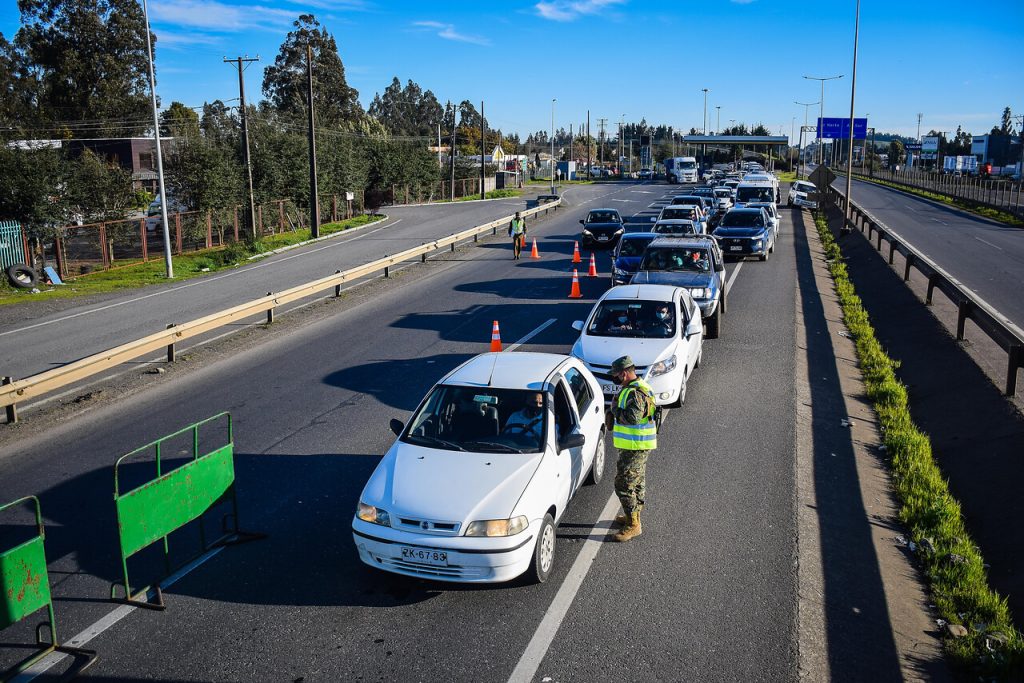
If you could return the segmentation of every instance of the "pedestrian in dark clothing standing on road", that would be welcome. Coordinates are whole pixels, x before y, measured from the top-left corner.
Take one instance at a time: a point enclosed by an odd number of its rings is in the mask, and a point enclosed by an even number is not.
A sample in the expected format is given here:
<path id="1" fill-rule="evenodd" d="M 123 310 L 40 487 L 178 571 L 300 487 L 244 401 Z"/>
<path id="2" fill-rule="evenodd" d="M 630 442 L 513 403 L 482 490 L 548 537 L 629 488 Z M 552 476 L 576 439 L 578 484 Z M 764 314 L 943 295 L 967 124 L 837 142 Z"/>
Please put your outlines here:
<path id="1" fill-rule="evenodd" d="M 611 412 L 614 445 L 618 450 L 617 471 L 614 488 L 624 512 L 616 517 L 616 521 L 623 526 L 614 536 L 615 541 L 626 542 L 641 534 L 640 513 L 644 505 L 647 458 L 657 446 L 657 426 L 654 416 L 656 409 L 654 394 L 650 386 L 636 375 L 634 364 L 629 356 L 623 356 L 614 361 L 611 368 L 611 376 L 622 388 L 612 405 Z"/>
<path id="2" fill-rule="evenodd" d="M 509 234 L 513 240 L 514 260 L 519 260 L 526 235 L 526 225 L 525 220 L 521 217 L 521 213 L 517 211 L 509 226 Z"/>

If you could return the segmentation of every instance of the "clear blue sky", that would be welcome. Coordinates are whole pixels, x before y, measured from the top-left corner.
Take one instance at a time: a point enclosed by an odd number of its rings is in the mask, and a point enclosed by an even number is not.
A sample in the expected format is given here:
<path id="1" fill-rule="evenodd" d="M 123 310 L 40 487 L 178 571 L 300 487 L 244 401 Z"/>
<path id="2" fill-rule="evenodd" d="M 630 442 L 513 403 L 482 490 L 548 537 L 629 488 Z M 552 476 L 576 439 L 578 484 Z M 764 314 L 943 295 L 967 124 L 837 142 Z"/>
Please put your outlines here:
<path id="1" fill-rule="evenodd" d="M 794 117 L 798 132 L 805 110 L 792 101 L 817 102 L 820 86 L 802 76 L 846 75 L 826 85 L 826 116 L 849 116 L 855 0 L 796 2 L 789 0 L 524 0 L 438 2 L 394 0 L 149 0 L 156 35 L 158 91 L 165 106 L 175 99 L 195 107 L 207 100 L 237 98 L 237 76 L 222 56 L 259 55 L 263 61 L 249 68 L 246 82 L 250 100 L 259 96 L 264 65 L 271 63 L 293 20 L 302 12 L 313 13 L 336 38 L 350 85 L 357 89 L 364 106 L 395 77 L 414 80 L 441 100 L 486 102 L 485 114 L 493 127 L 522 134 L 550 127 L 551 98 L 557 98 L 556 127 L 584 122 L 589 107 L 594 134 L 598 118 L 663 123 L 684 129 L 703 126 L 703 88 L 708 88 L 708 130 L 716 127 L 716 105 L 721 107 L 721 124 L 763 122 L 775 133 L 789 134 Z M 958 124 L 976 135 L 989 131 L 1008 104 L 1016 114 L 1024 113 L 1024 2 L 1020 0 L 980 0 L 967 6 L 952 0 L 863 0 L 856 111 L 878 129 L 916 136 L 918 111 L 923 113 L 922 129 L 955 130 Z M 0 32 L 11 38 L 20 24 L 15 0 L 4 0 L 0 15 Z"/>

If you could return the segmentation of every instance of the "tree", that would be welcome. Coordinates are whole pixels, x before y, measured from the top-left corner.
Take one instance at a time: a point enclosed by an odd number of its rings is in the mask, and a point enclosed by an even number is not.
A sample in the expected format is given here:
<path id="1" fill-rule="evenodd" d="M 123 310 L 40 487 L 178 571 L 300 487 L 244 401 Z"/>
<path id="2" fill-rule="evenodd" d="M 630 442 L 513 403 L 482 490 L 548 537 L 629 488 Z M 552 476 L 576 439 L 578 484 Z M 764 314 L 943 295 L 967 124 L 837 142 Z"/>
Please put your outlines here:
<path id="1" fill-rule="evenodd" d="M 443 121 L 444 113 L 435 95 L 429 90 L 424 92 L 420 86 L 410 79 L 403 89 L 398 78 L 394 77 L 392 82 L 384 91 L 383 95 L 376 95 L 368 111 L 369 115 L 378 120 L 392 135 L 405 136 L 433 137 L 436 133 L 436 126 Z"/>
<path id="2" fill-rule="evenodd" d="M 333 127 L 344 121 L 349 121 L 366 116 L 358 100 L 358 92 L 347 84 L 344 67 L 334 37 L 323 28 L 312 14 L 303 14 L 293 23 L 294 29 L 287 34 L 273 65 L 266 67 L 263 82 L 263 93 L 276 112 L 292 119 L 304 118 L 307 111 L 307 46 L 311 46 L 313 53 L 313 79 L 314 103 L 318 126 Z"/>
<path id="3" fill-rule="evenodd" d="M 200 132 L 200 122 L 198 114 L 192 109 L 175 100 L 160 116 L 161 135 L 178 138 L 198 136 Z"/>
<path id="4" fill-rule="evenodd" d="M 108 124 L 106 130 L 93 129 L 91 133 L 124 136 L 141 134 L 147 128 L 150 105 L 148 93 L 148 61 L 145 44 L 139 37 L 145 35 L 145 22 L 140 4 L 134 0 L 18 0 L 22 26 L 15 36 L 15 46 L 20 64 L 17 77 L 22 89 L 31 93 L 31 116 L 35 122 L 84 122 Z"/>
<path id="5" fill-rule="evenodd" d="M 999 129 L 999 133 L 1003 135 L 1015 135 L 1015 128 L 1011 108 L 1008 106 L 1004 108 L 1001 118 L 1001 123 Z"/>
<path id="6" fill-rule="evenodd" d="M 61 149 L 43 148 L 0 146 L 0 220 L 17 220 L 33 235 L 43 235 L 55 225 L 63 225 L 70 222 L 70 212 L 57 189 L 65 184 L 68 173 L 68 164 Z"/>
<path id="7" fill-rule="evenodd" d="M 894 139 L 889 144 L 889 149 L 888 153 L 889 157 L 889 163 L 890 167 L 895 167 L 895 166 L 903 163 L 905 156 L 905 151 L 903 143 L 900 140 Z"/>
<path id="8" fill-rule="evenodd" d="M 131 174 L 115 162 L 108 161 L 86 148 L 78 158 L 71 162 L 66 184 L 62 190 L 63 199 L 74 213 L 82 217 L 86 222 L 101 221 L 123 218 L 126 212 L 133 204 L 135 195 L 132 185 Z M 128 232 L 137 231 L 137 226 L 128 226 Z"/>

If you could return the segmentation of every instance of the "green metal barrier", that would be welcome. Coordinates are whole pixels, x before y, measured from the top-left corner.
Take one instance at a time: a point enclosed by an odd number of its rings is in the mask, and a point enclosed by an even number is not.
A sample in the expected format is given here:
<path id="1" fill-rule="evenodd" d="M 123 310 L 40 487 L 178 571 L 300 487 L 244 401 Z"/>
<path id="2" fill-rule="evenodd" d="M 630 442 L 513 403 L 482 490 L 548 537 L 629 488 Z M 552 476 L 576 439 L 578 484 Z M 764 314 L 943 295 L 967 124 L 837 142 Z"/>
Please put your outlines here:
<path id="1" fill-rule="evenodd" d="M 265 538 L 263 534 L 242 531 L 238 527 L 238 508 L 234 484 L 232 416 L 225 412 L 201 421 L 124 455 L 116 461 L 114 469 L 114 494 L 124 581 L 111 585 L 111 599 L 116 599 L 118 585 L 123 587 L 124 597 L 119 600 L 136 606 L 154 609 L 165 609 L 159 583 L 132 591 L 128 570 L 128 558 L 162 539 L 165 572 L 171 574 L 168 534 L 198 519 L 202 549 L 196 558 L 216 547 Z M 151 450 L 155 453 L 156 478 L 127 492 L 120 492 L 119 469 L 123 461 Z M 191 432 L 192 438 L 192 461 L 165 474 L 162 470 L 162 447 L 167 441 Z M 222 536 L 208 544 L 202 516 L 215 505 L 223 501 L 230 501 L 232 508 L 222 519 Z M 199 454 L 199 428 L 222 420 L 226 427 L 226 443 L 205 454 Z M 150 601 L 148 593 L 153 590 L 155 601 Z M 228 528 L 229 518 L 233 528 Z"/>
<path id="2" fill-rule="evenodd" d="M 44 548 L 45 531 L 42 520 L 39 502 L 35 496 L 28 496 L 0 506 L 0 515 L 7 510 L 29 502 L 33 502 L 37 531 L 36 536 L 13 547 L 0 551 L 0 631 L 29 617 L 40 609 L 47 608 L 47 621 L 36 626 L 36 643 L 41 649 L 6 671 L 0 672 L 0 681 L 8 681 L 14 675 L 26 670 L 51 652 L 57 651 L 80 658 L 81 663 L 65 676 L 76 675 L 92 664 L 97 659 L 94 651 L 61 645 L 58 640 Z M 49 644 L 42 639 L 41 629 L 48 626 L 51 634 Z"/>

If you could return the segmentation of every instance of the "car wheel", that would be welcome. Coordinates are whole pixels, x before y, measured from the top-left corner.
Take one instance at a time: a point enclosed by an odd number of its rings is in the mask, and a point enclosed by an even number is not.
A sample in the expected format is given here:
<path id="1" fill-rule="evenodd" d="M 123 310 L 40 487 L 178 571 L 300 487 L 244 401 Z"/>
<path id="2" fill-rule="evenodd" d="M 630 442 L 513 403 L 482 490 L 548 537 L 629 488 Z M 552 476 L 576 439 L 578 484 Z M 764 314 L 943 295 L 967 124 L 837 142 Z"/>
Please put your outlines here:
<path id="1" fill-rule="evenodd" d="M 687 382 L 685 368 L 684 369 L 683 378 L 681 384 L 679 394 L 675 402 L 669 405 L 670 408 L 680 408 L 685 401 L 687 386 Z"/>
<path id="2" fill-rule="evenodd" d="M 702 362 L 702 345 L 699 351 L 697 359 L 695 361 L 694 365 L 694 369 L 695 369 L 699 368 Z"/>
<path id="3" fill-rule="evenodd" d="M 550 514 L 545 514 L 542 521 L 529 571 L 530 578 L 537 583 L 544 583 L 549 577 L 554 564 L 556 537 L 553 519 Z"/>
<path id="4" fill-rule="evenodd" d="M 774 239 L 768 251 L 768 253 L 774 253 L 775 241 L 774 243 Z"/>
<path id="5" fill-rule="evenodd" d="M 791 197 L 787 199 L 787 205 L 791 207 L 793 206 L 793 201 Z"/>
<path id="6" fill-rule="evenodd" d="M 588 485 L 596 485 L 602 480 L 605 463 L 605 434 L 603 429 L 598 440 L 591 468 L 585 483 Z"/>
<path id="7" fill-rule="evenodd" d="M 767 262 L 770 251 L 769 249 L 766 249 L 764 253 L 760 255 L 759 256 L 759 260 L 763 262 Z"/>
<path id="8" fill-rule="evenodd" d="M 718 338 L 720 333 L 722 308 L 719 306 L 711 317 L 706 321 L 706 338 L 713 339 Z"/>
<path id="9" fill-rule="evenodd" d="M 6 276 L 10 284 L 16 288 L 31 289 L 35 287 L 39 281 L 39 277 L 36 271 L 28 265 L 22 264 L 15 264 L 6 268 Z"/>

